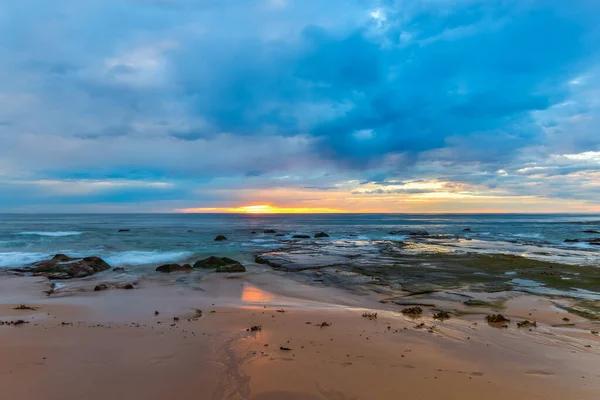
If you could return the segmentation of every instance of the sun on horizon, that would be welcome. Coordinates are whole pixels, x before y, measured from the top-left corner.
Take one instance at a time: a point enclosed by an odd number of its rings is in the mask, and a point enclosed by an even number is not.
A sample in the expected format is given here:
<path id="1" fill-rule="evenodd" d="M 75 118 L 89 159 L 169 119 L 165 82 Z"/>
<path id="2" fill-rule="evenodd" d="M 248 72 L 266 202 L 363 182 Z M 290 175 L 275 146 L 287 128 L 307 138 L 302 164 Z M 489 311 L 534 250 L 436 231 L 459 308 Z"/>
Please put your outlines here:
<path id="1" fill-rule="evenodd" d="M 226 208 L 194 208 L 180 209 L 177 211 L 184 213 L 228 213 L 251 214 L 307 214 L 330 213 L 343 213 L 343 210 L 328 208 L 298 207 L 280 207 L 267 204 L 261 204 L 257 205 L 247 205 L 238 207 Z"/>

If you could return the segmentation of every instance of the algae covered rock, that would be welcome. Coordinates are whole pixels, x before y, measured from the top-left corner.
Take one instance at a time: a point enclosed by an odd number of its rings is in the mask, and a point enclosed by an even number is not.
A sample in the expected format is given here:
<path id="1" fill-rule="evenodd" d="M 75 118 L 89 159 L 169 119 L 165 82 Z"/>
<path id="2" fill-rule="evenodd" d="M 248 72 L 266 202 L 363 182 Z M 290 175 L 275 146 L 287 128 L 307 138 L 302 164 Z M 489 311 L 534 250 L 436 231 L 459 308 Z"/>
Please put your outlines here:
<path id="1" fill-rule="evenodd" d="M 188 264 L 182 264 L 184 265 L 176 264 L 167 264 L 157 267 L 156 270 L 158 272 L 166 273 L 179 272 L 188 272 L 192 270 L 194 268 Z"/>

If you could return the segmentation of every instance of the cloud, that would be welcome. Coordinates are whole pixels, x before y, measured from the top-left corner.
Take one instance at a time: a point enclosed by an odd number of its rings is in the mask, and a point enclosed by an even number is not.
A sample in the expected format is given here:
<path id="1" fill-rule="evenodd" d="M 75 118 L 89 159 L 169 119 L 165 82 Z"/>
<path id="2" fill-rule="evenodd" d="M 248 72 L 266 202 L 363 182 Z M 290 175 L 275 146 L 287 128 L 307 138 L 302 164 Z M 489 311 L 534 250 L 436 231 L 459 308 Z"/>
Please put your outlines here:
<path id="1" fill-rule="evenodd" d="M 8 4 L 0 15 L 0 173 L 5 192 L 0 198 L 0 208 L 16 203 L 36 181 L 39 191 L 47 187 L 42 182 L 57 181 L 56 202 L 102 203 L 127 201 L 124 192 L 141 201 L 226 201 L 226 195 L 197 195 L 240 186 L 255 191 L 311 187 L 325 189 L 357 181 L 345 193 L 428 194 L 454 196 L 461 190 L 510 196 L 544 196 L 550 199 L 572 198 L 597 204 L 596 166 L 591 159 L 569 159 L 568 155 L 590 157 L 600 150 L 600 135 L 596 134 L 600 112 L 599 30 L 594 17 L 600 12 L 600 5 L 585 0 L 563 1 L 405 0 L 302 0 L 91 0 L 86 2 L 25 0 Z M 131 185 L 84 193 L 67 193 L 74 184 L 85 187 L 108 180 L 166 182 L 170 190 Z M 420 181 L 443 183 L 444 188 L 393 187 L 398 183 Z"/>

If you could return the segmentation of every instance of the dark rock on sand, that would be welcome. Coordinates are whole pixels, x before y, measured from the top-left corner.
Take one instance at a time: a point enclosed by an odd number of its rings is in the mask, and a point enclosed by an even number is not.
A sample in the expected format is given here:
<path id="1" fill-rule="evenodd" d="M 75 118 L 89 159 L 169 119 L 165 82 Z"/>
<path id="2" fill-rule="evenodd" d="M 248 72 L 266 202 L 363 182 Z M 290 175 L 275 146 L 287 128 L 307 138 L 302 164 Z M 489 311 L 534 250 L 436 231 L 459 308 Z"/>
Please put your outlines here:
<path id="1" fill-rule="evenodd" d="M 115 269 L 114 267 L 112 271 L 115 272 L 125 272 L 125 269 L 121 267 L 116 267 Z"/>
<path id="2" fill-rule="evenodd" d="M 219 236 L 216 236 L 214 240 L 217 241 L 226 241 L 227 239 L 226 237 L 222 235 L 217 235 Z"/>
<path id="3" fill-rule="evenodd" d="M 503 323 L 510 322 L 510 319 L 509 319 L 505 317 L 501 314 L 494 314 L 486 316 L 486 321 L 489 323 Z"/>
<path id="4" fill-rule="evenodd" d="M 238 263 L 239 264 L 232 264 L 221 266 L 216 268 L 216 272 L 219 273 L 229 273 L 246 272 L 246 270 L 244 266 Z"/>
<path id="5" fill-rule="evenodd" d="M 128 232 L 131 230 L 129 229 L 119 229 L 118 232 Z"/>
<path id="6" fill-rule="evenodd" d="M 226 257 L 218 257 L 212 256 L 198 261 L 193 264 L 193 268 L 214 269 L 221 267 L 227 266 L 229 265 L 240 264 L 240 262 L 236 260 Z"/>
<path id="7" fill-rule="evenodd" d="M 135 289 L 135 288 L 133 284 L 127 284 L 120 286 L 117 288 L 121 289 L 130 290 Z"/>
<path id="8" fill-rule="evenodd" d="M 268 229 L 264 230 L 264 233 L 267 234 L 272 234 L 276 233 L 276 230 L 271 229 Z"/>
<path id="9" fill-rule="evenodd" d="M 308 235 L 299 234 L 297 235 L 293 235 L 292 238 L 301 239 L 308 239 L 312 238 Z"/>
<path id="10" fill-rule="evenodd" d="M 418 315 L 422 314 L 422 308 L 418 306 L 414 306 L 416 307 L 410 307 L 406 308 L 401 311 L 403 314 L 412 315 Z"/>
<path id="11" fill-rule="evenodd" d="M 176 264 L 166 264 L 156 268 L 157 273 L 158 272 L 168 273 L 175 272 L 188 272 L 192 270 L 194 268 L 188 264 L 182 264 L 184 265 Z"/>
<path id="12" fill-rule="evenodd" d="M 105 261 L 98 257 L 93 256 L 80 259 L 71 258 L 63 254 L 57 254 L 50 260 L 41 261 L 32 265 L 33 269 L 31 271 L 34 276 L 45 276 L 51 279 L 68 279 L 85 277 L 112 268 Z"/>
<path id="13" fill-rule="evenodd" d="M 95 285 L 94 291 L 103 291 L 108 289 L 108 286 L 105 284 L 101 284 L 96 286 Z"/>
<path id="14" fill-rule="evenodd" d="M 327 233 L 323 232 L 319 232 L 314 235 L 314 238 L 326 238 L 330 236 Z"/>

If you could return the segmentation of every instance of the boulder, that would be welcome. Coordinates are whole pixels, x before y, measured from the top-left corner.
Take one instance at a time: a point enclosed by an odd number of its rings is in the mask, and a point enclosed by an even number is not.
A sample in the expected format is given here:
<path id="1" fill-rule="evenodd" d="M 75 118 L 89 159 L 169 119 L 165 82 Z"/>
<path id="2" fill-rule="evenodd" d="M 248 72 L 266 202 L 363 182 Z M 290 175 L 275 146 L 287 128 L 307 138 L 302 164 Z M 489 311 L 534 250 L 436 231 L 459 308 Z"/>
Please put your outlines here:
<path id="1" fill-rule="evenodd" d="M 94 291 L 103 291 L 108 289 L 108 286 L 105 284 L 101 284 L 96 286 L 95 285 Z"/>
<path id="2" fill-rule="evenodd" d="M 579 239 L 566 239 L 565 238 L 564 243 L 576 243 L 580 242 Z"/>
<path id="3" fill-rule="evenodd" d="M 274 236 L 281 237 L 285 236 L 285 234 L 282 234 L 280 233 L 281 234 L 277 234 Z"/>
<path id="4" fill-rule="evenodd" d="M 596 230 L 584 230 L 583 233 L 598 234 L 600 234 L 600 231 Z"/>
<path id="5" fill-rule="evenodd" d="M 114 267 L 112 271 L 115 272 L 125 272 L 125 269 L 121 267 L 116 267 L 115 269 Z"/>
<path id="6" fill-rule="evenodd" d="M 226 257 L 218 257 L 213 256 L 197 261 L 193 264 L 193 268 L 212 269 L 217 269 L 217 268 L 229 265 L 240 264 L 239 261 Z"/>
<path id="7" fill-rule="evenodd" d="M 182 264 L 184 265 L 176 264 L 167 264 L 157 267 L 156 270 L 158 272 L 168 273 L 175 272 L 188 272 L 192 270 L 192 267 L 188 264 Z"/>
<path id="8" fill-rule="evenodd" d="M 301 239 L 308 239 L 312 238 L 308 235 L 299 234 L 297 235 L 293 235 L 292 238 Z"/>
<path id="9" fill-rule="evenodd" d="M 216 268 L 216 272 L 219 273 L 231 273 L 242 272 L 246 272 L 246 270 L 244 266 L 238 263 L 239 264 L 232 264 L 221 266 Z"/>
<path id="10" fill-rule="evenodd" d="M 251 234 L 256 234 L 257 232 L 256 231 L 252 231 Z"/>
<path id="11" fill-rule="evenodd" d="M 319 232 L 314 235 L 314 238 L 326 238 L 330 236 L 327 233 L 323 232 Z"/>
<path id="12" fill-rule="evenodd" d="M 226 241 L 227 239 L 226 237 L 222 235 L 217 235 L 219 236 L 216 236 L 214 240 L 217 241 Z"/>
<path id="13" fill-rule="evenodd" d="M 134 284 L 126 284 L 118 287 L 119 289 L 130 290 L 134 289 L 136 288 L 132 285 Z"/>
<path id="14" fill-rule="evenodd" d="M 402 235 L 420 237 L 429 236 L 428 232 L 424 230 L 411 231 L 403 230 L 394 230 L 389 232 L 390 235 Z"/>
<path id="15" fill-rule="evenodd" d="M 62 254 L 57 254 L 50 260 L 41 261 L 32 265 L 33 267 L 32 274 L 38 276 L 45 276 L 51 279 L 68 279 L 85 277 L 111 268 L 112 267 L 99 257 L 92 256 L 81 259 L 75 259 Z"/>
<path id="16" fill-rule="evenodd" d="M 271 229 L 268 229 L 264 230 L 264 233 L 267 234 L 272 234 L 276 233 L 276 230 Z"/>
<path id="17" fill-rule="evenodd" d="M 464 230 L 463 228 L 463 232 L 471 232 L 473 231 L 469 228 L 465 228 Z"/>
<path id="18" fill-rule="evenodd" d="M 128 232 L 131 230 L 129 229 L 119 229 L 118 232 Z"/>

